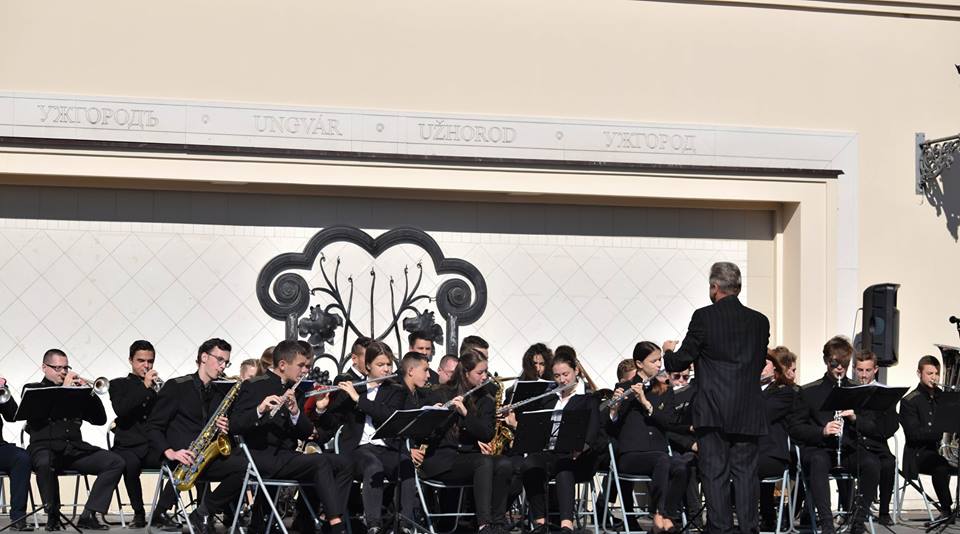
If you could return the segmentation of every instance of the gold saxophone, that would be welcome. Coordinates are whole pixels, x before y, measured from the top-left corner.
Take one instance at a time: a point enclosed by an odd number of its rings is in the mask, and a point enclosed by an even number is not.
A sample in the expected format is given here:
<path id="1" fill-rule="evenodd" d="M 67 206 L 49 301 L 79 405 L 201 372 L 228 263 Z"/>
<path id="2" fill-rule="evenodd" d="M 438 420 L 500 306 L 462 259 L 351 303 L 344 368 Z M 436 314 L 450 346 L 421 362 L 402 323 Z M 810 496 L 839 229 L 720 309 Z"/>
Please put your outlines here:
<path id="1" fill-rule="evenodd" d="M 216 410 L 211 416 L 198 437 L 191 443 L 189 450 L 194 456 L 195 460 L 191 466 L 180 464 L 173 473 L 174 482 L 178 491 L 185 491 L 192 489 L 198 477 L 208 463 L 218 456 L 230 456 L 232 448 L 229 437 L 223 434 L 216 425 L 217 419 L 221 416 L 225 415 L 238 395 L 240 387 L 243 382 L 238 380 L 231 388 Z"/>
<path id="2" fill-rule="evenodd" d="M 514 435 L 512 430 L 503 419 L 498 419 L 496 425 L 495 434 L 489 445 L 491 449 L 490 455 L 501 455 L 504 451 L 514 441 Z M 495 414 L 499 414 L 500 409 L 502 405 L 504 388 L 502 380 L 496 380 L 497 390 L 495 398 L 496 403 Z"/>

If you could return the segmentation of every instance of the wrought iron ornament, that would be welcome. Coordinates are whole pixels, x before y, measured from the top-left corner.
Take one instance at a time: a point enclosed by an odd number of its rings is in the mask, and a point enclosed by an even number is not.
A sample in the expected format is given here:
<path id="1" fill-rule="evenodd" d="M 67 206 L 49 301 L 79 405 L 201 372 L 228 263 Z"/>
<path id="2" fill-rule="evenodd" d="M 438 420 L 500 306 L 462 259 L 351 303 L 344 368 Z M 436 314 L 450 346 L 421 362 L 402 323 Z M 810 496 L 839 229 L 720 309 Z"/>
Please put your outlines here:
<path id="1" fill-rule="evenodd" d="M 285 321 L 287 339 L 306 337 L 311 344 L 321 349 L 323 345 L 333 343 L 337 328 L 381 341 L 394 333 L 398 348 L 402 347 L 400 327 L 407 331 L 426 331 L 437 342 L 443 341 L 444 329 L 435 323 L 433 312 L 418 308 L 419 303 L 433 300 L 446 323 L 445 351 L 456 353 L 459 344 L 458 327 L 476 322 L 486 309 L 487 293 L 485 281 L 478 269 L 468 262 L 457 258 L 446 258 L 436 241 L 421 229 L 402 227 L 390 230 L 376 238 L 353 226 L 332 226 L 319 231 L 308 242 L 302 251 L 281 254 L 271 259 L 262 269 L 256 283 L 257 297 L 264 311 L 275 319 Z M 332 278 L 328 275 L 323 248 L 338 241 L 354 244 L 375 258 L 396 245 L 409 244 L 417 246 L 427 252 L 438 275 L 453 274 L 463 278 L 449 278 L 440 284 L 434 296 L 419 292 L 423 274 L 422 264 L 417 263 L 417 279 L 411 287 L 408 267 L 403 268 L 404 286 L 399 302 L 394 277 L 389 280 L 391 321 L 378 332 L 373 307 L 377 279 L 375 271 L 370 271 L 370 317 L 369 332 L 364 332 L 351 318 L 354 302 L 355 280 L 347 276 L 346 296 L 341 290 L 340 261 L 337 257 Z M 305 277 L 290 270 L 309 270 L 318 263 L 325 286 L 311 289 Z M 332 360 L 342 370 L 348 361 L 346 335 L 341 335 L 341 358 L 321 353 L 320 358 Z M 324 294 L 329 303 L 310 306 L 311 297 Z M 301 318 L 309 310 L 309 317 Z"/>
<path id="2" fill-rule="evenodd" d="M 923 194 L 931 189 L 932 183 L 947 169 L 953 164 L 957 152 L 960 152 L 960 134 L 926 141 L 923 133 L 916 133 L 917 159 L 916 194 Z"/>

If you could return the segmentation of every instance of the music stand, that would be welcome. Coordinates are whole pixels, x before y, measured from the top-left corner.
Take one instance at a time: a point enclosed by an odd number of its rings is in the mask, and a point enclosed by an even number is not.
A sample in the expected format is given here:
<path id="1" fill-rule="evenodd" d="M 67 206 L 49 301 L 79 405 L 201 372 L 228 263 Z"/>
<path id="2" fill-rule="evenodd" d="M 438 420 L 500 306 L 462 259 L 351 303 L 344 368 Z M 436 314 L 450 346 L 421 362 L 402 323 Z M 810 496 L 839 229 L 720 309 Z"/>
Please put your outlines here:
<path id="1" fill-rule="evenodd" d="M 546 409 L 525 412 L 517 414 L 517 426 L 515 432 L 514 450 L 523 453 L 534 453 L 550 450 L 566 453 L 583 450 L 585 445 L 587 428 L 590 415 L 589 410 L 560 410 Z M 550 449 L 550 441 L 553 436 L 554 416 L 559 411 L 561 415 L 554 448 Z"/>
<path id="2" fill-rule="evenodd" d="M 78 419 L 89 420 L 103 413 L 103 407 L 97 398 L 97 405 L 91 404 L 91 387 L 52 386 L 37 388 L 24 388 L 20 404 L 14 418 L 15 421 L 66 419 Z M 79 533 L 83 532 L 80 528 L 63 514 L 58 508 L 49 512 L 47 521 L 55 517 L 63 524 L 68 525 Z M 25 515 L 25 519 L 38 513 L 43 506 Z M 0 529 L 0 533 L 10 528 L 12 524 Z"/>
<path id="3" fill-rule="evenodd" d="M 822 411 L 836 411 L 853 410 L 857 412 L 868 411 L 883 412 L 893 407 L 909 389 L 905 387 L 888 387 L 877 384 L 849 387 L 837 387 L 832 389 L 821 407 Z M 859 483 L 860 477 L 860 462 L 858 461 L 856 474 L 857 482 L 856 486 L 857 490 L 854 495 L 854 501 L 849 512 L 851 518 L 856 518 L 862 495 Z M 865 437 L 858 431 L 855 443 L 855 454 L 859 456 L 861 452 L 861 440 Z M 866 511 L 867 519 L 873 532 L 873 517 L 868 507 Z M 842 450 L 842 440 L 838 440 L 838 450 Z M 838 468 L 843 466 L 837 464 Z"/>
<path id="4" fill-rule="evenodd" d="M 960 407 L 960 392 L 942 392 L 937 399 L 937 407 L 933 425 L 935 432 L 952 433 L 960 432 L 960 420 L 957 416 L 957 411 Z M 958 514 L 958 507 L 956 503 L 960 502 L 960 464 L 958 464 L 956 475 L 958 480 L 954 501 L 955 505 L 951 513 L 947 516 L 929 523 L 926 527 L 927 534 L 933 531 L 941 533 L 956 521 Z"/>
<path id="5" fill-rule="evenodd" d="M 377 429 L 372 439 L 397 440 L 397 454 L 398 458 L 395 482 L 394 499 L 394 525 L 393 532 L 401 533 L 401 500 L 402 482 L 400 466 L 402 462 L 404 440 L 418 441 L 428 438 L 439 428 L 443 428 L 454 415 L 455 411 L 448 409 L 429 406 L 418 409 L 397 410 Z M 411 518 L 405 519 L 419 529 L 423 529 Z"/>

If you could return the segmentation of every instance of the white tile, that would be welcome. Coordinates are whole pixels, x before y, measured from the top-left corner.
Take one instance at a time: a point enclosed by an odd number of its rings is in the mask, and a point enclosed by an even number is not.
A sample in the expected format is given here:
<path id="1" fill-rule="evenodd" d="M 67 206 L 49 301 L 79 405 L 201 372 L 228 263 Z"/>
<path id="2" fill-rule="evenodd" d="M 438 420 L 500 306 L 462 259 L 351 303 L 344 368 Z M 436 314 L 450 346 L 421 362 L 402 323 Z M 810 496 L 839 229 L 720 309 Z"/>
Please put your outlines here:
<path id="1" fill-rule="evenodd" d="M 82 328 L 86 327 L 86 319 L 78 314 L 73 308 L 63 303 L 60 303 L 52 308 L 48 313 L 39 317 L 45 325 L 61 339 L 69 339 L 74 335 Z"/>
<path id="2" fill-rule="evenodd" d="M 68 295 L 85 278 L 84 274 L 67 255 L 62 255 L 54 261 L 50 262 L 47 270 L 44 272 L 42 277 L 51 283 L 56 291 L 62 296 Z"/>
<path id="3" fill-rule="evenodd" d="M 201 301 L 204 297 L 219 281 L 217 277 L 203 261 L 196 261 L 185 270 L 178 278 L 179 282 L 184 285 L 190 293 L 197 301 Z"/>
<path id="4" fill-rule="evenodd" d="M 146 293 L 156 299 L 160 297 L 164 294 L 174 281 L 176 277 L 172 274 L 158 261 L 151 261 L 146 264 L 136 275 L 133 279 Z"/>
<path id="5" fill-rule="evenodd" d="M 113 304 L 117 307 L 126 318 L 130 319 L 135 318 L 142 314 L 147 308 L 154 305 L 154 298 L 146 293 L 139 285 L 135 279 L 130 279 L 114 296 L 112 300 Z"/>
<path id="6" fill-rule="evenodd" d="M 84 280 L 70 293 L 65 297 L 65 301 L 82 317 L 88 320 L 107 302 L 107 298 L 88 280 Z"/>
<path id="7" fill-rule="evenodd" d="M 202 341 L 214 337 L 219 337 L 223 338 L 226 335 L 218 320 L 212 316 L 200 306 L 196 306 L 183 315 L 177 323 L 177 325 L 190 340 L 196 340 L 195 343 L 198 347 Z M 228 339 L 232 344 L 232 340 Z"/>
<path id="8" fill-rule="evenodd" d="M 21 256 L 33 266 L 37 271 L 44 272 L 51 261 L 54 261 L 63 253 L 59 246 L 51 239 L 46 231 L 42 231 L 35 234 L 34 238 L 28 243 L 20 249 Z"/>
<path id="9" fill-rule="evenodd" d="M 1 280 L 0 282 L 0 312 L 4 311 L 8 306 L 14 302 L 17 298 L 6 286 Z"/>
<path id="10" fill-rule="evenodd" d="M 253 314 L 244 306 L 240 306 L 230 313 L 224 308 L 223 326 L 232 343 L 242 347 L 246 347 L 251 339 L 264 327 L 262 319 L 257 317 Z"/>
<path id="11" fill-rule="evenodd" d="M 9 290 L 16 295 L 22 294 L 41 274 L 35 269 L 21 256 L 17 255 L 5 264 L 0 270 L 0 279 L 3 279 Z"/>
<path id="12" fill-rule="evenodd" d="M 60 296 L 52 286 L 45 280 L 41 276 L 21 295 L 21 299 L 33 313 L 36 317 L 45 317 L 55 307 L 61 304 Z"/>
<path id="13" fill-rule="evenodd" d="M 96 331 L 97 333 L 107 344 L 112 346 L 117 340 L 118 336 L 129 326 L 129 321 L 112 303 L 107 302 L 94 314 L 87 319 L 88 326 Z"/>
<path id="14" fill-rule="evenodd" d="M 182 321 L 185 316 L 197 307 L 199 303 L 179 281 L 175 281 L 159 295 L 155 302 L 166 314 L 178 324 L 182 324 Z"/>
<path id="15" fill-rule="evenodd" d="M 112 298 L 130 280 L 130 276 L 117 261 L 112 257 L 108 257 L 88 275 L 87 279 L 91 282 L 108 298 Z"/>
<path id="16" fill-rule="evenodd" d="M 137 235 L 130 234 L 126 236 L 122 243 L 115 248 L 111 255 L 125 271 L 129 275 L 133 276 L 137 273 L 150 261 L 154 261 L 154 257 L 150 250 Z"/>
<path id="17" fill-rule="evenodd" d="M 150 340 L 158 340 L 164 338 L 173 327 L 175 323 L 160 307 L 154 305 L 150 305 L 143 308 L 141 313 L 132 320 L 131 325 L 139 334 L 142 338 Z"/>
<path id="18" fill-rule="evenodd" d="M 0 328 L 0 361 L 4 360 L 18 344 L 17 340 Z M 9 368 L 15 365 L 20 365 L 21 362 L 10 361 L 12 362 L 5 362 L 4 367 Z"/>
<path id="19" fill-rule="evenodd" d="M 174 235 L 157 254 L 158 261 L 172 274 L 179 277 L 185 270 L 197 260 L 192 248 L 188 245 L 183 236 L 179 235 Z"/>
<path id="20" fill-rule="evenodd" d="M 94 232 L 86 232 L 81 234 L 73 245 L 66 253 L 77 266 L 83 274 L 88 274 L 94 270 L 102 261 L 108 257 L 109 253 L 100 243 Z"/>

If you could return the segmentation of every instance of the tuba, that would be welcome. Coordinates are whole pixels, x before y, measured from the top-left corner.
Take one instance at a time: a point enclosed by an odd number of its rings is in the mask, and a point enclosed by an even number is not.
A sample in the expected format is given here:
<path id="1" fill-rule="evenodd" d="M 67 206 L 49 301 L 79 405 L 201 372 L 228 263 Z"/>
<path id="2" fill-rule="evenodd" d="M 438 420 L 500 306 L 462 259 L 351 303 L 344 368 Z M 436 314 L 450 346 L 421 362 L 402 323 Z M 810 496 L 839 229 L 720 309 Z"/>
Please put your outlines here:
<path id="1" fill-rule="evenodd" d="M 191 443 L 189 450 L 193 453 L 195 460 L 193 465 L 187 466 L 182 464 L 177 467 L 173 474 L 174 483 L 178 491 L 187 491 L 193 487 L 197 478 L 208 463 L 219 455 L 226 456 L 231 455 L 232 449 L 229 437 L 223 434 L 216 425 L 217 419 L 228 412 L 239 392 L 242 381 L 237 381 L 231 388 L 216 410 L 210 417 L 198 437 Z"/>
<path id="2" fill-rule="evenodd" d="M 960 357 L 960 348 L 939 344 L 935 345 L 940 349 L 943 361 L 942 389 L 945 391 L 957 391 L 960 387 L 960 370 L 958 370 L 958 357 Z M 957 468 L 960 457 L 960 436 L 956 433 L 944 433 L 939 449 L 939 452 L 953 468 Z"/>

